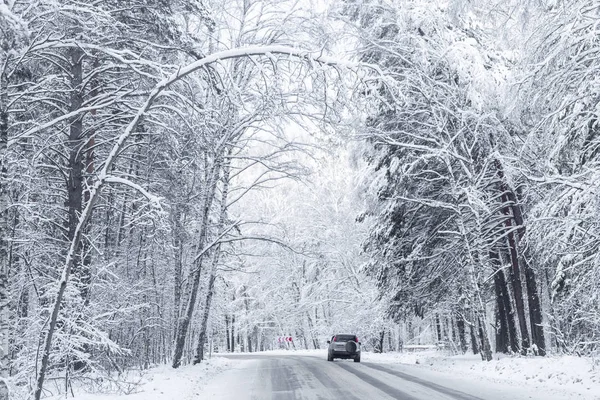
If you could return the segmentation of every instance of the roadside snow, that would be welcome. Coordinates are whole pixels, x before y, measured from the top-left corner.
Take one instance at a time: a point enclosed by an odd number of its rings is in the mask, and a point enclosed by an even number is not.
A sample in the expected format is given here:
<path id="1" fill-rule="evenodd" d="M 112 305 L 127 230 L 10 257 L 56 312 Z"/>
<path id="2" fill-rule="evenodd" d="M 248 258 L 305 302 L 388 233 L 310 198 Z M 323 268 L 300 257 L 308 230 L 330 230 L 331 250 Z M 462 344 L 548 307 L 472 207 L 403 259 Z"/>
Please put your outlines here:
<path id="1" fill-rule="evenodd" d="M 129 393 L 109 393 L 101 394 L 85 392 L 85 388 L 81 386 L 75 389 L 75 396 L 73 400 L 176 400 L 186 400 L 197 399 L 202 388 L 217 374 L 231 367 L 232 361 L 224 358 L 214 357 L 194 366 L 190 365 L 174 369 L 168 365 L 164 365 L 152 368 L 140 375 L 139 371 L 130 373 L 127 377 L 121 377 L 120 380 L 133 383 L 131 385 L 121 384 L 121 389 Z M 44 398 L 50 400 L 65 399 L 65 394 Z"/>
<path id="2" fill-rule="evenodd" d="M 326 354 L 326 349 L 317 349 L 319 350 L 311 349 L 300 349 L 296 350 L 292 349 L 286 350 L 288 349 L 277 349 L 275 350 L 269 350 L 263 351 L 256 353 L 232 353 L 235 354 L 246 354 L 250 355 L 254 354 L 273 355 L 284 355 L 305 356 L 321 356 Z"/>
<path id="3" fill-rule="evenodd" d="M 497 386 L 498 399 L 536 398 L 600 400 L 600 360 L 568 356 L 544 357 L 525 357 L 497 355 L 489 362 L 482 362 L 478 356 L 471 355 L 451 356 L 435 351 L 391 353 L 378 354 L 363 352 L 362 362 L 385 364 L 399 371 L 417 376 L 432 382 L 476 395 L 479 388 L 487 390 Z M 97 391 L 98 387 L 75 386 L 75 400 L 189 400 L 196 399 L 207 390 L 216 400 L 225 388 L 221 384 L 232 373 L 240 369 L 253 370 L 250 366 L 255 360 L 242 358 L 238 359 L 229 359 L 216 356 L 196 366 L 185 366 L 175 370 L 166 365 L 150 369 L 142 374 L 138 371 L 130 372 L 126 377 L 120 376 L 120 393 L 116 392 L 101 394 L 87 392 Z M 287 355 L 325 358 L 325 350 L 276 350 L 257 353 L 264 355 L 280 356 Z M 64 399 L 64 394 L 45 398 L 49 400 Z M 220 376 L 215 376 L 226 370 L 232 370 Z M 257 378 L 249 375 L 246 380 Z"/>
<path id="4" fill-rule="evenodd" d="M 386 353 L 382 354 L 364 353 L 362 357 L 363 361 L 390 364 L 408 364 L 422 369 L 435 371 L 443 373 L 449 377 L 455 376 L 457 380 L 464 380 L 466 376 L 471 380 L 475 378 L 492 382 L 557 392 L 557 398 L 572 398 L 568 396 L 570 392 L 573 398 L 580 398 L 600 400 L 600 360 L 585 357 L 565 356 L 532 357 L 509 356 L 496 354 L 491 362 L 483 362 L 479 356 L 471 355 L 449 356 L 439 352 L 429 351 L 427 352 L 401 353 Z"/>

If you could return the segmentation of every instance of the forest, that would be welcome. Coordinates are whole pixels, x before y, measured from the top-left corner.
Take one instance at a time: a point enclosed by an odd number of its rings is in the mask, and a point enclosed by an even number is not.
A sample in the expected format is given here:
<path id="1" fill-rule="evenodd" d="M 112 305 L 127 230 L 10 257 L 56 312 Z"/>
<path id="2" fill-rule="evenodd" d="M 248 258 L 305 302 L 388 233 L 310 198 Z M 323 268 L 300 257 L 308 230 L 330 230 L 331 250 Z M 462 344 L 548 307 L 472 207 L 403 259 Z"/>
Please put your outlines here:
<path id="1" fill-rule="evenodd" d="M 437 344 L 456 354 L 472 352 L 489 362 L 495 353 L 536 356 L 552 354 L 600 356 L 600 0 L 157 0 L 1 0 L 0 17 L 0 399 L 42 398 L 71 388 L 72 383 L 96 380 L 99 386 L 119 385 L 111 378 L 128 369 L 201 363 L 209 352 L 252 352 L 282 347 L 279 337 L 293 337 L 286 347 L 320 350 L 333 332 L 357 332 L 369 352 L 399 351 L 408 345 Z"/>

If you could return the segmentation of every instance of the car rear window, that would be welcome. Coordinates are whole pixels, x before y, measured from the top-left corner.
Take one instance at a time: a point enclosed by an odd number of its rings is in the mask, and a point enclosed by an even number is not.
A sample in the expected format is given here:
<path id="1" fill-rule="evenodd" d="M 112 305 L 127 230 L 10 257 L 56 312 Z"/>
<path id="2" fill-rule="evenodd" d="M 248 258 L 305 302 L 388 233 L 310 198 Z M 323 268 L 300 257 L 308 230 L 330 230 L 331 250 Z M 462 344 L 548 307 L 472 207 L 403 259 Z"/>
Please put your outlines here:
<path id="1" fill-rule="evenodd" d="M 355 341 L 355 335 L 336 335 L 335 337 L 335 341 L 341 342 L 354 341 Z"/>

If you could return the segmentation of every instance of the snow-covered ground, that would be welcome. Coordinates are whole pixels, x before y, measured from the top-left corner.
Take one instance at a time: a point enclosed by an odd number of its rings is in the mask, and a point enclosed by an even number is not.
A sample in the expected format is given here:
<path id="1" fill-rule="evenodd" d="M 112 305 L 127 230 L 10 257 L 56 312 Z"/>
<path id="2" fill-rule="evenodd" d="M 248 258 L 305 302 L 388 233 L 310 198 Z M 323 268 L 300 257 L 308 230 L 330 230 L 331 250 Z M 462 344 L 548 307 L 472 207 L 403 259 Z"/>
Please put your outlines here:
<path id="1" fill-rule="evenodd" d="M 214 357 L 194 366 L 190 365 L 174 369 L 168 365 L 164 365 L 150 369 L 144 372 L 136 371 L 120 377 L 120 393 L 87 393 L 86 390 L 99 390 L 88 386 L 79 385 L 74 390 L 74 400 L 184 400 L 198 399 L 201 390 L 214 376 L 240 362 L 218 357 Z M 65 394 L 50 397 L 46 399 L 54 400 L 65 399 Z"/>
<path id="2" fill-rule="evenodd" d="M 473 393 L 473 385 L 478 385 L 482 387 L 515 390 L 519 393 L 554 393 L 553 399 L 581 399 L 600 400 L 600 360 L 573 356 L 523 357 L 495 356 L 492 362 L 482 362 L 478 356 L 470 355 L 450 356 L 434 351 L 377 354 L 364 352 L 362 356 L 363 363 L 386 364 L 390 367 L 396 366 L 406 373 L 414 373 L 425 380 L 456 389 L 469 388 Z M 138 371 L 120 379 L 132 384 L 121 384 L 121 393 L 108 393 L 102 394 L 86 393 L 83 386 L 76 388 L 75 400 L 180 400 L 197 399 L 204 395 L 206 387 L 224 386 L 218 383 L 223 371 L 231 369 L 244 369 L 246 363 L 253 363 L 252 354 L 248 354 L 248 360 L 241 353 L 239 358 L 228 359 L 216 356 L 199 365 L 182 367 L 176 370 L 167 365 L 150 369 L 142 375 Z M 325 350 L 276 350 L 259 353 L 260 356 L 300 356 L 325 358 Z M 48 398 L 55 400 L 64 398 L 64 394 Z M 323 368 L 330 363 L 323 362 Z M 527 391 L 519 392 L 520 388 Z"/>
<path id="3" fill-rule="evenodd" d="M 431 380 L 438 381 L 443 377 L 454 384 L 463 382 L 467 385 L 475 380 L 481 383 L 486 381 L 508 387 L 526 387 L 555 392 L 558 398 L 575 398 L 600 400 L 600 359 L 596 358 L 569 356 L 525 357 L 496 354 L 491 362 L 483 362 L 479 356 L 471 354 L 453 356 L 434 350 L 411 352 L 391 352 L 382 354 L 363 352 L 362 362 L 411 365 L 419 369 L 421 377 L 429 371 L 437 372 L 431 375 Z M 263 352 L 263 354 L 278 355 L 288 354 L 325 357 L 325 350 L 275 350 Z"/>
<path id="4" fill-rule="evenodd" d="M 437 352 L 421 353 L 391 353 L 383 354 L 363 353 L 361 365 L 347 360 L 337 360 L 333 363 L 325 361 L 325 351 L 284 351 L 278 350 L 256 354 L 237 354 L 231 358 L 250 361 L 245 365 L 238 365 L 218 376 L 201 393 L 203 398 L 223 400 L 278 397 L 283 398 L 314 398 L 321 397 L 335 399 L 359 398 L 380 399 L 396 398 L 435 399 L 536 400 L 600 400 L 600 386 L 598 382 L 598 370 L 593 360 L 568 357 L 535 358 L 531 357 L 501 357 L 491 362 L 483 362 L 476 356 L 448 356 Z"/>
<path id="5" fill-rule="evenodd" d="M 408 353 L 387 353 L 381 354 L 365 353 L 362 357 L 363 361 L 391 364 L 409 364 L 425 370 L 432 370 L 460 380 L 470 379 L 487 380 L 497 383 L 504 383 L 513 386 L 524 386 L 556 391 L 563 394 L 572 393 L 587 399 L 600 399 L 600 359 L 594 359 L 586 357 L 564 356 L 528 357 L 510 356 L 495 354 L 493 360 L 489 362 L 483 362 L 479 356 L 470 354 L 455 356 L 450 356 L 434 351 Z"/>
<path id="6" fill-rule="evenodd" d="M 600 391 L 600 358 L 565 356 L 532 357 L 510 356 L 502 354 L 494 354 L 494 359 L 489 362 L 483 362 L 479 355 L 468 354 L 452 356 L 438 351 L 430 351 L 374 353 L 368 352 L 362 352 L 362 362 L 373 362 L 391 364 L 405 364 L 414 365 L 420 368 L 434 370 L 439 372 L 452 373 L 462 376 L 475 374 L 480 377 L 495 380 L 510 380 L 522 384 L 541 384 L 545 387 L 554 386 L 562 388 L 569 387 L 593 391 Z M 283 355 L 288 354 L 321 356 L 325 354 L 325 350 L 271 350 L 262 354 Z"/>

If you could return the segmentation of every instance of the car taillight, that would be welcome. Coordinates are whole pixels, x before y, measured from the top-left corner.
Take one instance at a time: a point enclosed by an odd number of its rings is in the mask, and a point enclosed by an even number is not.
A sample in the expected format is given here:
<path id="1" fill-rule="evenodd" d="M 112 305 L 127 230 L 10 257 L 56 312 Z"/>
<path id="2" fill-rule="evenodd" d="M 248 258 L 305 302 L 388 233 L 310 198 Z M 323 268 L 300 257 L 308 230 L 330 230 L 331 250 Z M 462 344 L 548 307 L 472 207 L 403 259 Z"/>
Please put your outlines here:
<path id="1" fill-rule="evenodd" d="M 355 337 L 355 342 L 357 342 L 358 344 L 359 340 L 358 337 Z"/>

